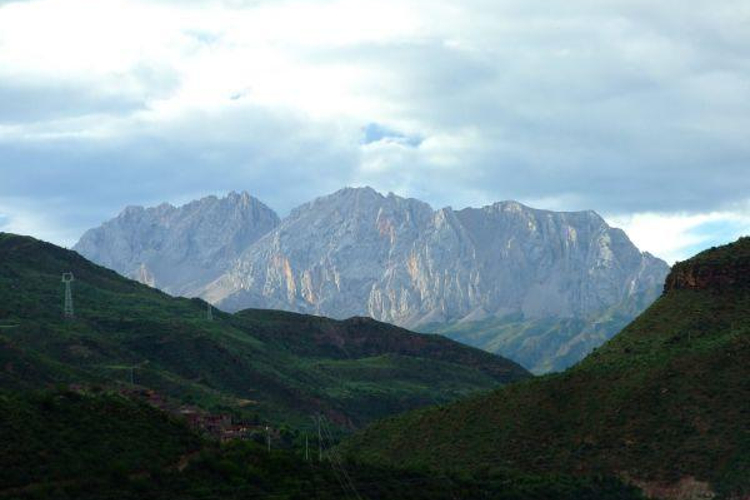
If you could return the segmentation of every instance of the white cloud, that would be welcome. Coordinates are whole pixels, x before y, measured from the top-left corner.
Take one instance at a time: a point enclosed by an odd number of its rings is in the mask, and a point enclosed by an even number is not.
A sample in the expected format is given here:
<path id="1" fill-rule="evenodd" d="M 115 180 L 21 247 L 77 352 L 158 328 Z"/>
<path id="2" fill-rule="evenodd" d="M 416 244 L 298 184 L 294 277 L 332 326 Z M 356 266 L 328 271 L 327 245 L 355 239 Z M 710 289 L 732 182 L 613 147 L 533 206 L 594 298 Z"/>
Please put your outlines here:
<path id="1" fill-rule="evenodd" d="M 750 194 L 750 146 L 745 136 L 750 127 L 749 4 L 743 0 L 729 0 L 719 5 L 698 1 L 578 0 L 537 3 L 524 1 L 328 0 L 266 1 L 32 0 L 0 4 L 0 198 L 23 200 L 30 212 L 9 204 L 5 209 L 16 229 L 56 234 L 50 227 L 84 227 L 128 204 L 178 200 L 211 192 L 248 189 L 283 213 L 298 203 L 345 185 L 371 184 L 378 189 L 421 198 L 436 206 L 476 206 L 506 198 L 557 210 L 592 209 L 614 215 L 641 247 L 668 259 L 681 258 L 694 247 L 743 230 L 744 212 L 733 208 Z M 30 216 L 61 190 L 72 215 L 46 224 Z M 374 123 L 416 141 L 385 140 L 362 144 L 362 127 Z"/>
<path id="2" fill-rule="evenodd" d="M 69 227 L 60 227 L 56 215 L 65 210 L 64 204 L 61 204 L 59 199 L 48 200 L 43 204 L 46 210 L 41 210 L 41 206 L 34 204 L 29 204 L 28 200 L 13 198 L 0 198 L 0 231 L 25 235 L 30 235 L 48 241 L 52 241 L 69 248 L 77 241 Z M 83 228 L 75 228 L 79 231 Z"/>
<path id="3" fill-rule="evenodd" d="M 676 261 L 685 260 L 701 250 L 711 246 L 723 244 L 733 241 L 739 237 L 750 235 L 750 210 L 735 212 L 713 212 L 693 215 L 682 213 L 669 214 L 649 213 L 639 213 L 623 216 L 613 216 L 607 218 L 611 225 L 622 228 L 639 248 L 666 260 L 671 265 Z"/>

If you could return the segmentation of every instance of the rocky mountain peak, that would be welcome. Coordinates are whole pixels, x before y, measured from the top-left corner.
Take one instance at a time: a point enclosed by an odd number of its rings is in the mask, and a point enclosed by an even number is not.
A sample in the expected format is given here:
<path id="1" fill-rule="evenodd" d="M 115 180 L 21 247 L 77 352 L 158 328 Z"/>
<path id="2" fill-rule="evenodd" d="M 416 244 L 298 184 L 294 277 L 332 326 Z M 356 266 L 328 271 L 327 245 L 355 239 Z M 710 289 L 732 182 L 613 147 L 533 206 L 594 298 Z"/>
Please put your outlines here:
<path id="1" fill-rule="evenodd" d="M 124 275 L 178 295 L 196 295 L 205 284 L 217 278 L 242 251 L 279 224 L 279 218 L 272 210 L 246 192 L 238 194 L 233 192 L 224 197 L 207 196 L 178 207 L 165 203 L 152 207 L 130 206 L 113 219 L 85 233 L 74 249 L 86 257 L 113 269 Z"/>
<path id="2" fill-rule="evenodd" d="M 412 327 L 431 322 L 450 322 L 519 312 L 527 317 L 580 317 L 611 307 L 632 294 L 659 288 L 668 268 L 663 262 L 644 257 L 621 230 L 609 227 L 595 212 L 554 212 L 534 209 L 513 201 L 501 202 L 480 209 L 468 208 L 457 212 L 449 207 L 435 210 L 421 201 L 390 195 L 386 197 L 371 188 L 347 188 L 297 208 L 275 231 L 245 252 L 226 275 L 206 289 L 208 298 L 231 310 L 251 306 L 280 308 L 344 318 L 353 315 L 367 315 L 385 321 Z"/>

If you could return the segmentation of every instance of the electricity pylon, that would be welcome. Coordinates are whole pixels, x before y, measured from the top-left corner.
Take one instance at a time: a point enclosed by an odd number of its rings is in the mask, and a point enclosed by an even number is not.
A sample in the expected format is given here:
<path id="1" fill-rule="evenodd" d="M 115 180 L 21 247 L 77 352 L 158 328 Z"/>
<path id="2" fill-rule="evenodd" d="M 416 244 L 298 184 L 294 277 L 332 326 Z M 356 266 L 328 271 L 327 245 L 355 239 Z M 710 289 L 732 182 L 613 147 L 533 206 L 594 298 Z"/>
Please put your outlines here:
<path id="1" fill-rule="evenodd" d="M 62 281 L 65 285 L 64 313 L 65 317 L 70 318 L 74 317 L 74 313 L 72 293 L 72 282 L 74 281 L 74 277 L 72 272 L 62 273 Z"/>

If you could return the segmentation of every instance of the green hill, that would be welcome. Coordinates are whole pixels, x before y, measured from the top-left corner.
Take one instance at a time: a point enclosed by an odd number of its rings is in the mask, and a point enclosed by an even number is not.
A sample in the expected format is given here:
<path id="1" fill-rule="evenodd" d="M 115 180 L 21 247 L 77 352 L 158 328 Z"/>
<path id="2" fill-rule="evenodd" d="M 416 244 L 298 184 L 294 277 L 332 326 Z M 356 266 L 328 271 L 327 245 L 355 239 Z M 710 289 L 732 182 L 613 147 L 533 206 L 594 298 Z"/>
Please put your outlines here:
<path id="1" fill-rule="evenodd" d="M 86 395 L 72 392 L 34 391 L 23 395 L 2 391 L 0 399 L 0 497 L 16 489 L 36 484 L 68 481 L 74 478 L 105 476 L 120 473 L 132 473 L 149 468 L 166 468 L 178 462 L 181 456 L 201 447 L 202 441 L 183 424 L 144 403 L 140 404 L 116 394 Z"/>
<path id="2" fill-rule="evenodd" d="M 342 450 L 368 462 L 425 466 L 443 470 L 510 470 L 530 472 L 593 473 L 614 473 L 629 479 L 657 497 L 698 498 L 713 491 L 727 497 L 745 497 L 750 494 L 750 237 L 707 251 L 672 268 L 663 296 L 623 331 L 576 366 L 564 372 L 507 386 L 491 393 L 446 406 L 421 410 L 382 421 L 347 440 Z"/>
<path id="3" fill-rule="evenodd" d="M 281 499 L 313 498 L 317 499 L 500 500 L 526 500 L 530 498 L 568 500 L 639 500 L 638 492 L 612 479 L 582 479 L 554 476 L 506 476 L 492 480 L 467 476 L 433 475 L 423 472 L 341 462 L 333 451 L 325 450 L 322 462 L 315 455 L 305 460 L 304 448 L 267 451 L 266 447 L 251 441 L 238 441 L 222 444 L 204 440 L 193 433 L 182 423 L 149 406 L 114 393 L 59 391 L 52 390 L 18 394 L 0 392 L 0 498 L 35 500 L 145 500 L 185 500 L 270 498 Z"/>
<path id="4" fill-rule="evenodd" d="M 528 373 L 515 363 L 434 335 L 421 335 L 363 318 L 341 321 L 269 311 L 246 311 L 233 315 L 213 311 L 213 320 L 207 319 L 207 304 L 200 300 L 175 298 L 96 266 L 75 253 L 35 239 L 0 233 L 0 389 L 28 389 L 74 383 L 115 387 L 142 386 L 184 403 L 193 403 L 210 410 L 299 425 L 310 424 L 310 415 L 321 411 L 340 427 L 355 428 L 376 418 L 434 403 L 441 403 L 528 377 Z M 66 319 L 63 315 L 63 272 L 73 272 L 74 319 Z"/>

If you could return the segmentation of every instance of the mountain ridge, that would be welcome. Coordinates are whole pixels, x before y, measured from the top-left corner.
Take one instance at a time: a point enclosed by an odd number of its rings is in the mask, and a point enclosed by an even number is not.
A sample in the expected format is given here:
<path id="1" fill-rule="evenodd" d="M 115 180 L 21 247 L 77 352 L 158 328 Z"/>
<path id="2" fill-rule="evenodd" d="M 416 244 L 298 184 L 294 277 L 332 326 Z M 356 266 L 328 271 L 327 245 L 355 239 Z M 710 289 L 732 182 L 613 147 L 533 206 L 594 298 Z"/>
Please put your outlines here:
<path id="1" fill-rule="evenodd" d="M 540 320 L 555 320 L 554 337 L 569 345 L 562 350 L 573 354 L 556 356 L 551 349 L 537 349 L 523 362 L 542 371 L 564 368 L 617 331 L 622 324 L 599 319 L 614 307 L 626 322 L 658 296 L 668 269 L 664 262 L 638 250 L 621 230 L 611 227 L 594 211 L 562 212 L 534 209 L 514 201 L 499 202 L 479 208 L 433 208 L 421 200 L 380 193 L 369 187 L 342 189 L 299 206 L 267 232 L 233 254 L 210 279 L 194 284 L 191 292 L 231 312 L 249 307 L 281 309 L 338 318 L 363 315 L 413 329 L 436 324 L 442 334 L 465 341 L 450 325 L 522 314 L 519 325 L 503 323 L 504 330 L 512 329 L 512 339 L 472 345 L 483 348 L 501 345 L 506 355 L 547 343 L 552 335 L 523 337 L 528 325 Z M 601 324 L 584 344 L 574 341 L 585 328 Z M 83 245 L 75 247 L 99 262 L 100 256 Z M 133 277 L 148 279 L 148 272 Z M 138 259 L 129 259 L 131 269 Z"/>

